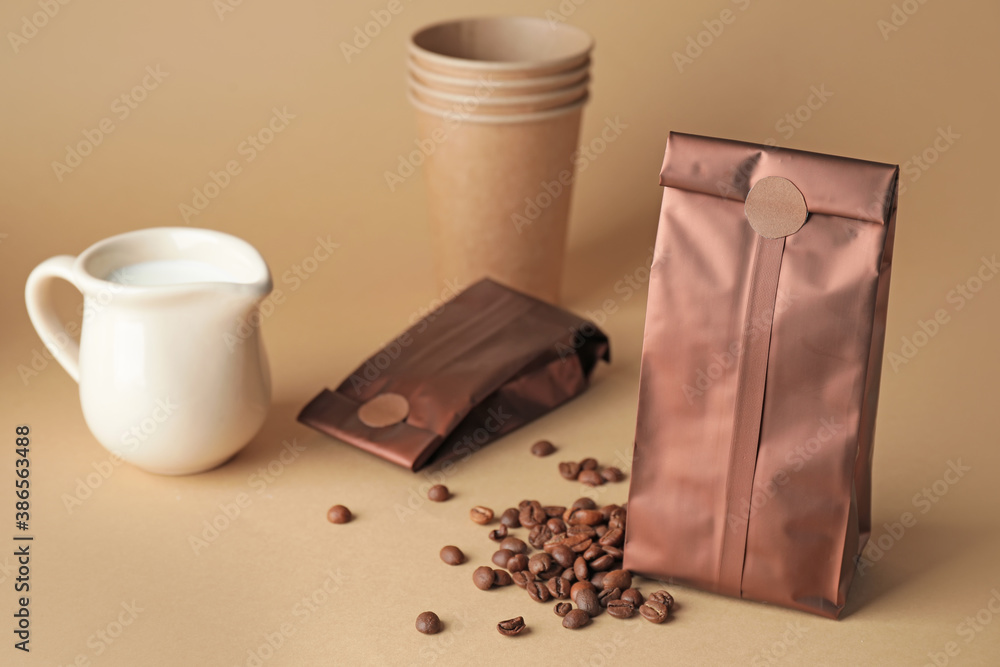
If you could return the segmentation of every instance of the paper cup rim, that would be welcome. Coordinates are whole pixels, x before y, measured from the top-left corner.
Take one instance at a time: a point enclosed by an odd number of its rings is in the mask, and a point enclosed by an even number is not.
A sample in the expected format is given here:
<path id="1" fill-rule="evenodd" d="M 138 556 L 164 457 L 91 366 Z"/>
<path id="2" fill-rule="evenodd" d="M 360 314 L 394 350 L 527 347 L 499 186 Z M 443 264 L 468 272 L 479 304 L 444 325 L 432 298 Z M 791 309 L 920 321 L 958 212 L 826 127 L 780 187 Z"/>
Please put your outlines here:
<path id="1" fill-rule="evenodd" d="M 502 115 L 480 115 L 468 114 L 460 119 L 461 124 L 467 122 L 485 124 L 507 124 L 537 122 L 559 117 L 580 109 L 589 101 L 589 93 L 579 100 L 571 104 L 542 111 L 522 114 Z M 457 112 L 433 107 L 415 98 L 408 89 L 407 96 L 411 104 L 417 109 L 423 112 L 445 118 L 453 116 L 461 116 Z"/>
<path id="2" fill-rule="evenodd" d="M 489 75 L 488 71 L 478 78 L 466 78 L 446 75 L 425 68 L 411 58 L 407 58 L 407 71 L 417 74 L 420 78 L 447 85 L 473 88 L 488 82 L 498 88 L 511 89 L 521 87 L 525 87 L 554 90 L 569 86 L 559 85 L 564 81 L 571 85 L 578 81 L 591 78 L 589 73 L 591 62 L 589 58 L 579 67 L 557 74 L 534 78 L 485 81 L 484 77 Z"/>
<path id="3" fill-rule="evenodd" d="M 595 43 L 594 37 L 581 28 L 564 23 L 552 27 L 547 19 L 527 16 L 485 16 L 446 20 L 424 26 L 412 33 L 408 41 L 408 52 L 412 55 L 441 65 L 479 72 L 506 72 L 542 70 L 571 63 L 583 57 L 588 59 Z M 582 37 L 586 47 L 578 49 L 572 54 L 544 60 L 506 61 L 484 60 L 441 54 L 421 46 L 417 40 L 434 30 L 453 25 L 494 22 L 499 23 L 509 21 L 544 23 L 554 32 L 559 30 L 566 34 L 574 33 Z"/>
<path id="4" fill-rule="evenodd" d="M 572 97 L 577 93 L 584 95 L 589 87 L 589 78 L 566 88 L 523 96 L 487 97 L 480 99 L 471 94 L 452 93 L 440 91 L 422 84 L 411 75 L 407 75 L 407 84 L 410 88 L 424 95 L 452 103 L 463 103 L 471 98 L 478 99 L 480 103 L 486 106 L 500 107 L 543 102 L 556 98 L 568 96 Z"/>

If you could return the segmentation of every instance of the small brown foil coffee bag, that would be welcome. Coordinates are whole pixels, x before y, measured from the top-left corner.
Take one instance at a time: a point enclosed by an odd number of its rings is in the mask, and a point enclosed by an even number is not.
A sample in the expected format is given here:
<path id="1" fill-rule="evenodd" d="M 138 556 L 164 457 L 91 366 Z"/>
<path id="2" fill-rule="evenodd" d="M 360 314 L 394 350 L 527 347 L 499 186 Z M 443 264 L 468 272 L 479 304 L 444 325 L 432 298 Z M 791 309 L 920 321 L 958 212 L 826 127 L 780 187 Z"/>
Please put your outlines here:
<path id="1" fill-rule="evenodd" d="M 324 390 L 299 413 L 298 421 L 415 472 L 429 461 L 467 457 L 488 443 L 541 416 L 584 391 L 598 360 L 610 361 L 609 340 L 595 325 L 566 311 L 489 280 L 481 280 L 442 305 L 370 357 L 333 391 Z"/>
<path id="2" fill-rule="evenodd" d="M 870 535 L 872 447 L 882 359 L 897 199 L 897 166 L 759 145 L 671 133 L 660 177 L 664 192 L 649 291 L 641 368 L 640 394 L 624 564 L 631 571 L 733 596 L 773 603 L 833 618 L 840 615 L 859 555 Z"/>

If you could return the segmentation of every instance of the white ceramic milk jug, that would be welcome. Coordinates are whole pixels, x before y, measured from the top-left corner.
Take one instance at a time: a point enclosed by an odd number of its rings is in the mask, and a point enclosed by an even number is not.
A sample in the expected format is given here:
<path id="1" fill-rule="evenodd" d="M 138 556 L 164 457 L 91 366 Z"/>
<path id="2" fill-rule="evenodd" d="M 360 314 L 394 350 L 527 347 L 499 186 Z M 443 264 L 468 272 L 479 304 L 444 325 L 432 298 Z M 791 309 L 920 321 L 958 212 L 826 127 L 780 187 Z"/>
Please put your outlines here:
<path id="1" fill-rule="evenodd" d="M 247 242 L 221 232 L 190 228 L 151 228 L 118 235 L 96 243 L 78 256 L 56 256 L 34 268 L 26 283 L 26 305 L 32 324 L 60 364 L 78 382 L 84 418 L 97 440 L 112 453 L 147 471 L 164 474 L 187 474 L 208 470 L 226 461 L 251 440 L 263 423 L 270 401 L 270 373 L 259 329 L 261 317 L 257 305 L 273 290 L 269 269 L 260 254 Z M 67 280 L 84 294 L 84 311 L 79 345 L 68 335 L 52 308 L 49 287 L 55 278 Z"/>

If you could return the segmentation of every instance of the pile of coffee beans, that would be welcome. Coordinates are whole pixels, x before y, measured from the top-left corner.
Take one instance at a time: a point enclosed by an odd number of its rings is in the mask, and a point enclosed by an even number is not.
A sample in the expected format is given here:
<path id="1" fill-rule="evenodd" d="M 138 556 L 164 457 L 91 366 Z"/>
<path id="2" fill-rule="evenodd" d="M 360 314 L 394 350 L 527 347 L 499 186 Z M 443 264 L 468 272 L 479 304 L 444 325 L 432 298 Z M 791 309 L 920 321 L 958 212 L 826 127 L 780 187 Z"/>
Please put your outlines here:
<path id="1" fill-rule="evenodd" d="M 650 622 L 661 623 L 667 619 L 673 606 L 673 597 L 662 589 L 645 598 L 633 585 L 632 574 L 622 566 L 627 507 L 613 504 L 600 507 L 590 498 L 582 497 L 569 506 L 543 505 L 535 500 L 525 500 L 499 514 L 499 526 L 488 533 L 488 539 L 498 543 L 491 564 L 477 567 L 472 574 L 473 585 L 484 591 L 513 584 L 525 590 L 529 598 L 540 603 L 555 601 L 553 612 L 563 619 L 563 626 L 570 629 L 582 628 L 606 610 L 613 618 L 628 619 L 637 613 Z M 513 637 L 525 628 L 522 616 L 499 623 L 497 629 L 502 634 Z M 478 525 L 492 524 L 495 514 L 491 508 L 476 506 L 470 512 L 470 518 Z M 518 528 L 528 530 L 526 541 L 509 533 Z M 457 547 L 444 547 L 441 558 L 451 564 L 454 558 L 445 558 L 445 550 L 453 549 L 461 554 Z M 596 461 L 585 470 L 597 470 Z"/>
<path id="2" fill-rule="evenodd" d="M 620 482 L 626 477 L 619 468 L 612 466 L 601 468 L 595 458 L 586 458 L 581 461 L 565 461 L 560 463 L 558 467 L 560 475 L 567 480 L 578 481 L 589 486 L 598 486 L 608 482 Z"/>

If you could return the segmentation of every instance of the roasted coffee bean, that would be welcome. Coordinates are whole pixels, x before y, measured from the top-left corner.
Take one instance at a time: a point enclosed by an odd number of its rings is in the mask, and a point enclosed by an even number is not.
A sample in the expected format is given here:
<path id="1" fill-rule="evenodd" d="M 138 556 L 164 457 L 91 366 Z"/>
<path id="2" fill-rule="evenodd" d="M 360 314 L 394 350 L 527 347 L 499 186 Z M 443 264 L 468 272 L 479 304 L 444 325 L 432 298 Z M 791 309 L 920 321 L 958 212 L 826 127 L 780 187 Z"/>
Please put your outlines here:
<path id="1" fill-rule="evenodd" d="M 572 505 L 570 509 L 594 509 L 597 507 L 596 503 L 592 498 L 586 497 L 581 497 L 575 501 Z"/>
<path id="2" fill-rule="evenodd" d="M 566 537 L 565 533 L 552 534 L 554 535 L 543 545 L 543 549 L 550 554 L 557 546 L 562 544 Z"/>
<path id="3" fill-rule="evenodd" d="M 583 590 L 590 590 L 596 593 L 596 590 L 590 582 L 585 580 L 581 580 L 571 585 L 570 596 L 573 602 L 576 602 L 579 592 Z"/>
<path id="4" fill-rule="evenodd" d="M 561 462 L 558 467 L 560 475 L 564 478 L 571 481 L 576 480 L 580 472 L 580 464 L 576 462 Z"/>
<path id="5" fill-rule="evenodd" d="M 608 528 L 606 524 L 600 524 L 595 527 L 595 532 L 598 538 L 602 537 L 608 532 Z"/>
<path id="6" fill-rule="evenodd" d="M 581 525 L 573 525 L 568 527 L 567 532 L 567 536 L 572 535 L 584 535 L 589 538 L 593 538 L 596 537 L 596 531 L 593 526 L 580 524 Z"/>
<path id="7" fill-rule="evenodd" d="M 610 555 L 617 560 L 623 560 L 624 553 L 621 548 L 609 546 L 604 546 L 603 548 L 606 554 Z"/>
<path id="8" fill-rule="evenodd" d="M 550 594 L 553 599 L 568 599 L 570 595 L 571 583 L 560 577 L 556 577 L 549 580 L 547 584 Z"/>
<path id="9" fill-rule="evenodd" d="M 476 523 L 482 525 L 490 523 L 494 517 L 494 513 L 492 509 L 482 506 L 475 506 L 470 511 L 470 518 Z"/>
<path id="10" fill-rule="evenodd" d="M 603 582 L 603 587 L 606 589 L 618 588 L 624 591 L 631 588 L 632 580 L 632 575 L 628 570 L 620 569 L 616 569 L 608 572 Z"/>
<path id="11" fill-rule="evenodd" d="M 599 486 L 605 483 L 605 481 L 597 471 L 593 469 L 582 469 L 577 478 L 580 483 L 593 487 Z"/>
<path id="12" fill-rule="evenodd" d="M 623 480 L 625 475 L 619 468 L 611 466 L 603 469 L 600 474 L 608 482 L 619 482 Z"/>
<path id="13" fill-rule="evenodd" d="M 554 607 L 554 612 L 557 616 L 564 617 L 573 609 L 572 604 L 567 602 L 559 602 Z"/>
<path id="14" fill-rule="evenodd" d="M 609 601 L 606 607 L 608 614 L 615 618 L 624 619 L 630 618 L 634 614 L 635 606 L 630 602 L 623 599 Z"/>
<path id="15" fill-rule="evenodd" d="M 511 574 L 505 570 L 501 569 L 495 569 L 494 572 L 495 576 L 493 586 L 506 586 L 512 584 L 513 580 Z"/>
<path id="16" fill-rule="evenodd" d="M 619 508 L 619 506 L 614 504 L 610 504 L 599 508 L 606 523 L 610 518 L 611 514 L 614 510 Z"/>
<path id="17" fill-rule="evenodd" d="M 528 569 L 528 557 L 524 554 L 516 554 L 509 558 L 505 567 L 512 573 L 523 571 Z"/>
<path id="18" fill-rule="evenodd" d="M 514 508 L 509 508 L 504 511 L 500 517 L 500 523 L 506 528 L 517 528 L 521 526 L 519 518 L 519 510 Z"/>
<path id="19" fill-rule="evenodd" d="M 352 520 L 352 513 L 346 506 L 340 505 L 335 505 L 329 509 L 327 517 L 330 522 L 336 524 L 343 524 Z"/>
<path id="20" fill-rule="evenodd" d="M 527 585 L 535 580 L 535 576 L 526 570 L 513 572 L 512 577 L 514 584 L 522 588 L 526 588 Z"/>
<path id="21" fill-rule="evenodd" d="M 619 529 L 623 530 L 625 529 L 627 513 L 625 509 L 620 508 L 613 511 L 608 521 L 609 529 Z"/>
<path id="22" fill-rule="evenodd" d="M 602 535 L 599 541 L 602 545 L 610 547 L 620 547 L 625 539 L 625 531 L 620 528 L 612 528 Z"/>
<path id="23" fill-rule="evenodd" d="M 573 569 L 576 576 L 579 581 L 583 581 L 589 578 L 590 572 L 586 559 L 582 556 L 576 558 L 573 565 Z"/>
<path id="24" fill-rule="evenodd" d="M 575 583 L 577 579 L 574 571 L 571 567 L 565 569 L 560 576 L 562 578 L 571 583 Z"/>
<path id="25" fill-rule="evenodd" d="M 575 601 L 578 607 L 592 617 L 599 615 L 602 610 L 598 596 L 592 589 L 581 589 L 577 594 Z"/>
<path id="26" fill-rule="evenodd" d="M 516 537 L 510 536 L 501 541 L 499 545 L 499 549 L 505 549 L 509 550 L 515 554 L 525 554 L 528 550 L 527 544 L 522 540 Z"/>
<path id="27" fill-rule="evenodd" d="M 431 501 L 440 502 L 448 500 L 451 496 L 449 489 L 445 485 L 438 484 L 431 487 L 428 491 L 427 496 Z"/>
<path id="28" fill-rule="evenodd" d="M 577 509 L 571 514 L 567 523 L 571 525 L 586 525 L 593 526 L 601 522 L 603 518 L 599 510 L 587 509 Z"/>
<path id="29" fill-rule="evenodd" d="M 501 548 L 494 553 L 491 559 L 493 563 L 502 568 L 506 568 L 508 566 L 508 562 L 515 554 L 510 550 Z"/>
<path id="30" fill-rule="evenodd" d="M 552 533 L 545 524 L 539 524 L 532 528 L 529 534 L 528 541 L 531 545 L 537 549 L 543 549 L 546 542 L 552 537 Z"/>
<path id="31" fill-rule="evenodd" d="M 562 543 L 574 552 L 580 554 L 592 545 L 592 539 L 584 534 L 578 535 L 569 535 Z"/>
<path id="32" fill-rule="evenodd" d="M 558 544 L 549 552 L 555 561 L 565 568 L 573 567 L 577 555 L 568 547 L 564 544 Z"/>
<path id="33" fill-rule="evenodd" d="M 585 611 L 581 609 L 573 609 L 568 611 L 563 619 L 563 627 L 569 629 L 578 629 L 583 627 L 590 623 L 590 615 Z"/>
<path id="34" fill-rule="evenodd" d="M 415 625 L 417 630 L 422 633 L 430 635 L 440 632 L 442 628 L 442 624 L 436 613 L 430 611 L 426 611 L 418 615 Z"/>
<path id="35" fill-rule="evenodd" d="M 547 526 L 553 535 L 563 533 L 566 531 L 566 523 L 559 517 L 553 517 L 548 519 L 545 525 Z"/>
<path id="36" fill-rule="evenodd" d="M 668 608 L 661 602 L 654 600 L 647 600 L 644 604 L 640 606 L 639 611 L 642 617 L 653 623 L 659 624 L 664 622 L 668 615 Z"/>
<path id="37" fill-rule="evenodd" d="M 544 506 L 542 511 L 545 511 L 547 517 L 552 518 L 556 518 L 561 517 L 567 508 L 563 506 L 556 506 Z"/>
<path id="38" fill-rule="evenodd" d="M 521 501 L 520 502 L 517 507 L 518 511 L 522 510 L 526 507 L 531 505 L 533 503 L 538 502 L 531 500 L 526 499 Z"/>
<path id="39" fill-rule="evenodd" d="M 459 565 L 465 561 L 465 557 L 463 552 L 458 547 L 449 545 L 442 548 L 440 552 L 440 557 L 443 562 L 450 565 Z"/>
<path id="40" fill-rule="evenodd" d="M 542 440 L 533 444 L 530 450 L 532 454 L 538 457 L 543 457 L 548 456 L 555 452 L 556 448 L 550 441 Z"/>
<path id="41" fill-rule="evenodd" d="M 508 533 L 508 529 L 506 525 L 501 524 L 499 527 L 489 532 L 489 539 L 498 542 L 502 541 L 506 537 Z"/>
<path id="42" fill-rule="evenodd" d="M 602 571 L 609 570 L 615 566 L 615 559 L 611 556 L 606 554 L 599 557 L 590 562 L 590 568 L 595 571 Z"/>
<path id="43" fill-rule="evenodd" d="M 622 592 L 621 599 L 632 604 L 634 608 L 640 607 L 644 601 L 642 594 L 636 588 L 630 588 Z"/>
<path id="44" fill-rule="evenodd" d="M 588 549 L 583 552 L 582 557 L 588 562 L 593 560 L 601 556 L 605 555 L 604 549 L 598 544 L 592 544 Z"/>
<path id="45" fill-rule="evenodd" d="M 607 607 L 610 602 L 616 600 L 620 599 L 621 593 L 621 589 L 616 588 L 610 589 L 606 588 L 598 593 L 598 598 L 599 602 L 602 607 Z"/>
<path id="46" fill-rule="evenodd" d="M 483 590 L 487 590 L 491 588 L 495 580 L 495 573 L 493 569 L 487 566 L 480 566 L 473 572 L 473 581 L 477 588 Z"/>
<path id="47" fill-rule="evenodd" d="M 596 470 L 598 466 L 598 463 L 596 459 L 588 457 L 580 461 L 581 470 Z"/>
<path id="48" fill-rule="evenodd" d="M 519 514 L 519 520 L 522 526 L 528 528 L 532 528 L 540 524 L 544 524 L 547 520 L 547 515 L 540 505 L 535 504 L 521 510 Z"/>
<path id="49" fill-rule="evenodd" d="M 529 571 L 538 576 L 544 572 L 547 572 L 551 567 L 554 561 L 548 553 L 543 552 L 532 555 L 529 559 L 528 567 Z"/>
<path id="50" fill-rule="evenodd" d="M 503 621 L 497 624 L 497 629 L 499 633 L 505 636 L 513 636 L 518 634 L 526 628 L 523 618 L 519 616 L 515 618 Z"/>
<path id="51" fill-rule="evenodd" d="M 546 602 L 551 598 L 550 593 L 546 585 L 537 581 L 526 584 L 526 589 L 531 599 L 537 602 Z"/>
<path id="52" fill-rule="evenodd" d="M 591 576 L 590 581 L 598 591 L 603 589 L 603 581 L 607 574 L 607 571 L 599 571 Z"/>
<path id="53" fill-rule="evenodd" d="M 674 599 L 671 594 L 664 590 L 658 590 L 648 596 L 648 601 L 655 601 L 664 604 L 669 611 L 674 606 Z"/>

